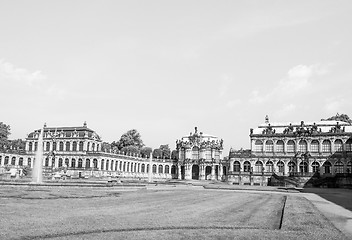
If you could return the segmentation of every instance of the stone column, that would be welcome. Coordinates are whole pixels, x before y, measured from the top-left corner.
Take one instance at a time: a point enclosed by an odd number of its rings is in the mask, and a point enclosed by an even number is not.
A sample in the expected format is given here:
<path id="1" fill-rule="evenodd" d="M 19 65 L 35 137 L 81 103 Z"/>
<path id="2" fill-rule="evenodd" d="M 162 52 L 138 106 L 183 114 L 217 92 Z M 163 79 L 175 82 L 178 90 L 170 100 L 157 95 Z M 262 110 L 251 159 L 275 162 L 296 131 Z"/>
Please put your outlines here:
<path id="1" fill-rule="evenodd" d="M 178 165 L 177 170 L 178 168 L 178 179 L 180 179 L 181 181 L 182 178 L 181 165 Z"/>
<path id="2" fill-rule="evenodd" d="M 206 178 L 205 173 L 205 164 L 201 164 L 200 167 L 200 180 L 205 180 L 205 176 Z"/>
<path id="3" fill-rule="evenodd" d="M 213 164 L 212 165 L 211 176 L 211 180 L 215 180 L 215 166 L 217 165 Z"/>

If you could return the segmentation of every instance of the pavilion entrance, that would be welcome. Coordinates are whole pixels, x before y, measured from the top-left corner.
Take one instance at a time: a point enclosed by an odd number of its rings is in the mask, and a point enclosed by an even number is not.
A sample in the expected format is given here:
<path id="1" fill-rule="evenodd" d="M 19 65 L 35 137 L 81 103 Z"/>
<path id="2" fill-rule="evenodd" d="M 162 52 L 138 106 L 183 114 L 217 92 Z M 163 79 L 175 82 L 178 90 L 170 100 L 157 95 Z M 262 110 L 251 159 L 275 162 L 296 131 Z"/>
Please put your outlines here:
<path id="1" fill-rule="evenodd" d="M 199 180 L 199 165 L 193 165 L 192 168 L 192 179 Z"/>
<path id="2" fill-rule="evenodd" d="M 180 172 L 181 176 L 181 179 L 184 180 L 185 178 L 185 167 L 183 166 L 181 166 L 181 174 Z"/>
<path id="3" fill-rule="evenodd" d="M 205 171 L 205 180 L 210 180 L 211 179 L 211 175 L 212 167 L 210 166 L 206 166 Z"/>

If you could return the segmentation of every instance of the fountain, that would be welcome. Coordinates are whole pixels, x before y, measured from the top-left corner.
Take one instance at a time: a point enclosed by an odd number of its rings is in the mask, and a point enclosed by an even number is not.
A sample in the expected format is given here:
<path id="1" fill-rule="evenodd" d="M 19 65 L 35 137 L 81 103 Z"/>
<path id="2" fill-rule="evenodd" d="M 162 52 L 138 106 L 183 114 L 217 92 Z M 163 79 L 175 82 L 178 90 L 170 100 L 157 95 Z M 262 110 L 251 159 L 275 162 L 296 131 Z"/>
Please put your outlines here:
<path id="1" fill-rule="evenodd" d="M 39 184 L 43 183 L 42 182 L 42 177 L 43 159 L 43 140 L 44 126 L 40 131 L 38 139 L 37 149 L 36 154 L 33 171 L 32 178 L 32 183 Z"/>

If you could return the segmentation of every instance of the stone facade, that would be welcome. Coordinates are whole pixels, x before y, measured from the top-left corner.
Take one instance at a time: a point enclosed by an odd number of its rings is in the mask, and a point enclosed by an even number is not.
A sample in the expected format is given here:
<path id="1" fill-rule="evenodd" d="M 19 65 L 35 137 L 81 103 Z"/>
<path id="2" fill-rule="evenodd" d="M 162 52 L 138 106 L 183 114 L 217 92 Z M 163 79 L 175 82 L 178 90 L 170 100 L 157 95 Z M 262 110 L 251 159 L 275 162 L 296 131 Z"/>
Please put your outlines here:
<path id="1" fill-rule="evenodd" d="M 170 159 L 153 159 L 151 164 L 149 159 L 134 155 L 117 152 L 106 152 L 102 151 L 102 141 L 98 134 L 87 127 L 86 123 L 81 127 L 61 127 L 53 128 L 44 126 L 43 145 L 44 153 L 43 168 L 43 174 L 48 177 L 52 176 L 56 173 L 65 173 L 66 176 L 77 178 L 82 177 L 86 178 L 93 177 L 118 177 L 132 179 L 148 179 L 149 175 L 149 168 L 152 167 L 152 179 L 166 179 L 177 178 L 176 163 Z M 0 172 L 6 172 L 10 169 L 17 169 L 18 173 L 22 173 L 22 169 L 27 166 L 33 169 L 40 130 L 36 130 L 27 135 L 26 141 L 25 153 L 0 153 Z"/>
<path id="2" fill-rule="evenodd" d="M 270 123 L 267 116 L 265 123 L 259 126 L 255 129 L 250 129 L 250 134 L 251 150 L 229 151 L 230 168 L 229 181 L 238 184 L 249 184 L 266 185 L 273 174 L 281 176 L 287 176 L 310 177 L 318 173 L 321 176 L 333 176 L 337 174 L 350 174 L 352 171 L 352 128 L 351 124 L 340 121 L 328 121 L 324 120 L 315 122 L 307 123 L 302 121 L 299 123 Z"/>
<path id="3" fill-rule="evenodd" d="M 178 178 L 190 180 L 190 179 L 203 180 L 222 180 L 226 174 L 227 162 L 222 161 L 223 139 L 219 140 L 218 137 L 198 132 L 197 126 L 194 133 L 191 132 L 189 136 L 182 137 L 181 139 L 176 141 L 176 149 L 178 153 Z"/>

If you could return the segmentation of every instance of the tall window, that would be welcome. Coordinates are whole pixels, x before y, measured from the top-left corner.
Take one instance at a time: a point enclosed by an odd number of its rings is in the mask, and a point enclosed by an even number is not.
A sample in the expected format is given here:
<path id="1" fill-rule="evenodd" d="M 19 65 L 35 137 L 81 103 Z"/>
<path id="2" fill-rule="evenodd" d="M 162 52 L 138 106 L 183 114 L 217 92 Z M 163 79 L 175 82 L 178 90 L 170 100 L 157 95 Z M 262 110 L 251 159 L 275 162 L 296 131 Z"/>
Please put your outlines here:
<path id="1" fill-rule="evenodd" d="M 323 165 L 324 173 L 331 173 L 331 169 L 332 165 L 329 161 L 325 161 Z"/>
<path id="2" fill-rule="evenodd" d="M 273 162 L 269 161 L 267 161 L 266 166 L 266 172 L 273 172 L 274 171 L 273 166 Z"/>
<path id="3" fill-rule="evenodd" d="M 142 164 L 141 167 L 141 172 L 143 172 L 144 174 L 145 170 L 145 164 Z"/>
<path id="4" fill-rule="evenodd" d="M 51 150 L 56 151 L 57 149 L 57 143 L 55 142 L 53 142 L 53 149 Z"/>
<path id="5" fill-rule="evenodd" d="M 59 158 L 58 165 L 58 167 L 62 167 L 63 163 L 63 159 L 61 158 Z"/>
<path id="6" fill-rule="evenodd" d="M 312 163 L 312 170 L 315 174 L 315 172 L 319 172 L 320 164 L 319 163 L 315 161 L 315 162 Z"/>
<path id="7" fill-rule="evenodd" d="M 284 173 L 284 163 L 281 161 L 280 160 L 277 164 L 278 170 L 280 173 Z"/>
<path id="8" fill-rule="evenodd" d="M 273 141 L 272 140 L 268 140 L 267 142 L 266 140 L 266 144 L 265 148 L 266 152 L 273 152 L 274 148 Z"/>
<path id="9" fill-rule="evenodd" d="M 279 152 L 284 152 L 284 142 L 282 140 L 278 140 L 276 143 L 276 151 Z"/>
<path id="10" fill-rule="evenodd" d="M 64 144 L 65 143 L 61 142 L 59 144 L 59 151 L 63 151 L 64 149 Z"/>
<path id="11" fill-rule="evenodd" d="M 45 167 L 49 166 L 49 158 L 47 157 L 46 156 L 44 166 L 47 166 Z"/>
<path id="12" fill-rule="evenodd" d="M 70 151 L 70 142 L 66 142 L 66 151 Z"/>
<path id="13" fill-rule="evenodd" d="M 114 161 L 112 159 L 110 165 L 110 170 L 113 171 L 114 169 L 113 170 L 114 165 Z"/>
<path id="14" fill-rule="evenodd" d="M 69 159 L 67 158 L 66 157 L 65 162 L 66 167 L 69 167 Z"/>
<path id="15" fill-rule="evenodd" d="M 46 142 L 46 151 L 50 151 L 50 142 Z"/>
<path id="16" fill-rule="evenodd" d="M 73 151 L 77 151 L 77 142 L 74 141 L 73 143 L 72 150 Z"/>
<path id="17" fill-rule="evenodd" d="M 86 161 L 85 168 L 89 169 L 90 167 L 90 159 L 86 159 Z"/>
<path id="18" fill-rule="evenodd" d="M 233 168 L 234 170 L 232 171 L 236 172 L 240 172 L 240 167 L 241 169 L 240 164 L 240 162 L 239 161 L 235 161 L 233 164 Z"/>
<path id="19" fill-rule="evenodd" d="M 165 173 L 167 174 L 171 173 L 169 171 L 169 165 L 166 165 L 165 168 Z"/>
<path id="20" fill-rule="evenodd" d="M 352 173 L 352 161 L 350 161 L 347 163 L 347 167 L 346 172 L 350 174 Z"/>
<path id="21" fill-rule="evenodd" d="M 317 140 L 313 140 L 310 145 L 310 151 L 316 153 L 320 152 L 319 151 L 319 142 Z"/>
<path id="22" fill-rule="evenodd" d="M 98 168 L 98 163 L 97 159 L 93 159 L 93 164 L 94 168 Z"/>
<path id="23" fill-rule="evenodd" d="M 199 148 L 197 147 L 193 147 L 192 150 L 192 159 L 196 160 L 199 159 Z"/>
<path id="24" fill-rule="evenodd" d="M 21 156 L 19 159 L 19 166 L 23 166 L 23 158 Z"/>
<path id="25" fill-rule="evenodd" d="M 308 163 L 306 162 L 302 162 L 299 164 L 300 172 L 305 173 L 309 172 L 308 171 Z"/>
<path id="26" fill-rule="evenodd" d="M 255 164 L 255 170 L 253 171 L 258 172 L 262 172 L 263 170 L 263 163 L 261 161 L 257 161 Z"/>
<path id="27" fill-rule="evenodd" d="M 76 163 L 75 159 L 71 159 L 71 167 L 74 168 L 76 167 Z"/>
<path id="28" fill-rule="evenodd" d="M 7 165 L 9 162 L 9 157 L 7 156 L 5 156 L 4 163 L 4 165 Z"/>
<path id="29" fill-rule="evenodd" d="M 155 173 L 156 173 L 157 166 L 154 164 L 152 167 L 152 172 Z"/>
<path id="30" fill-rule="evenodd" d="M 244 164 L 244 172 L 250 172 L 251 170 L 251 165 L 249 161 L 245 161 Z"/>
<path id="31" fill-rule="evenodd" d="M 33 151 L 32 150 L 33 145 L 32 142 L 29 142 L 29 151 Z"/>
<path id="32" fill-rule="evenodd" d="M 346 143 L 346 151 L 347 151 L 351 152 L 352 150 L 352 139 L 348 139 Z"/>
<path id="33" fill-rule="evenodd" d="M 295 153 L 295 142 L 293 140 L 289 140 L 287 143 L 287 152 L 293 153 L 294 151 Z"/>
<path id="34" fill-rule="evenodd" d="M 343 150 L 343 144 L 342 140 L 338 139 L 336 141 L 335 139 L 334 146 L 334 151 L 337 152 L 342 152 Z"/>
<path id="35" fill-rule="evenodd" d="M 109 170 L 109 160 L 106 160 L 106 166 L 105 170 Z"/>
<path id="36" fill-rule="evenodd" d="M 307 152 L 307 142 L 304 140 L 300 140 L 299 143 L 299 151 L 304 153 Z"/>
<path id="37" fill-rule="evenodd" d="M 342 160 L 338 160 L 334 165 L 335 173 L 343 173 L 344 171 L 344 164 L 340 161 Z"/>
<path id="38" fill-rule="evenodd" d="M 83 141 L 80 141 L 79 144 L 79 151 L 83 151 L 83 145 L 84 145 Z"/>
<path id="39" fill-rule="evenodd" d="M 296 164 L 294 162 L 290 161 L 288 164 L 289 171 L 290 173 L 295 172 L 296 172 Z"/>
<path id="40" fill-rule="evenodd" d="M 32 164 L 31 158 L 28 158 L 27 160 L 27 164 L 30 168 L 31 166 L 31 162 Z M 1 159 L 0 157 L 0 161 L 1 163 Z"/>
<path id="41" fill-rule="evenodd" d="M 15 165 L 16 163 L 16 157 L 12 157 L 11 161 L 11 165 Z"/>
<path id="42" fill-rule="evenodd" d="M 259 140 L 256 140 L 255 143 L 255 151 L 258 152 L 262 152 L 263 150 L 263 142 Z"/>
<path id="43" fill-rule="evenodd" d="M 328 140 L 324 140 L 322 144 L 322 152 L 327 153 L 329 152 L 330 154 L 331 150 L 331 142 Z"/>
<path id="44" fill-rule="evenodd" d="M 159 170 L 158 168 L 159 172 L 159 173 L 163 173 L 163 166 L 161 165 L 159 165 Z"/>

